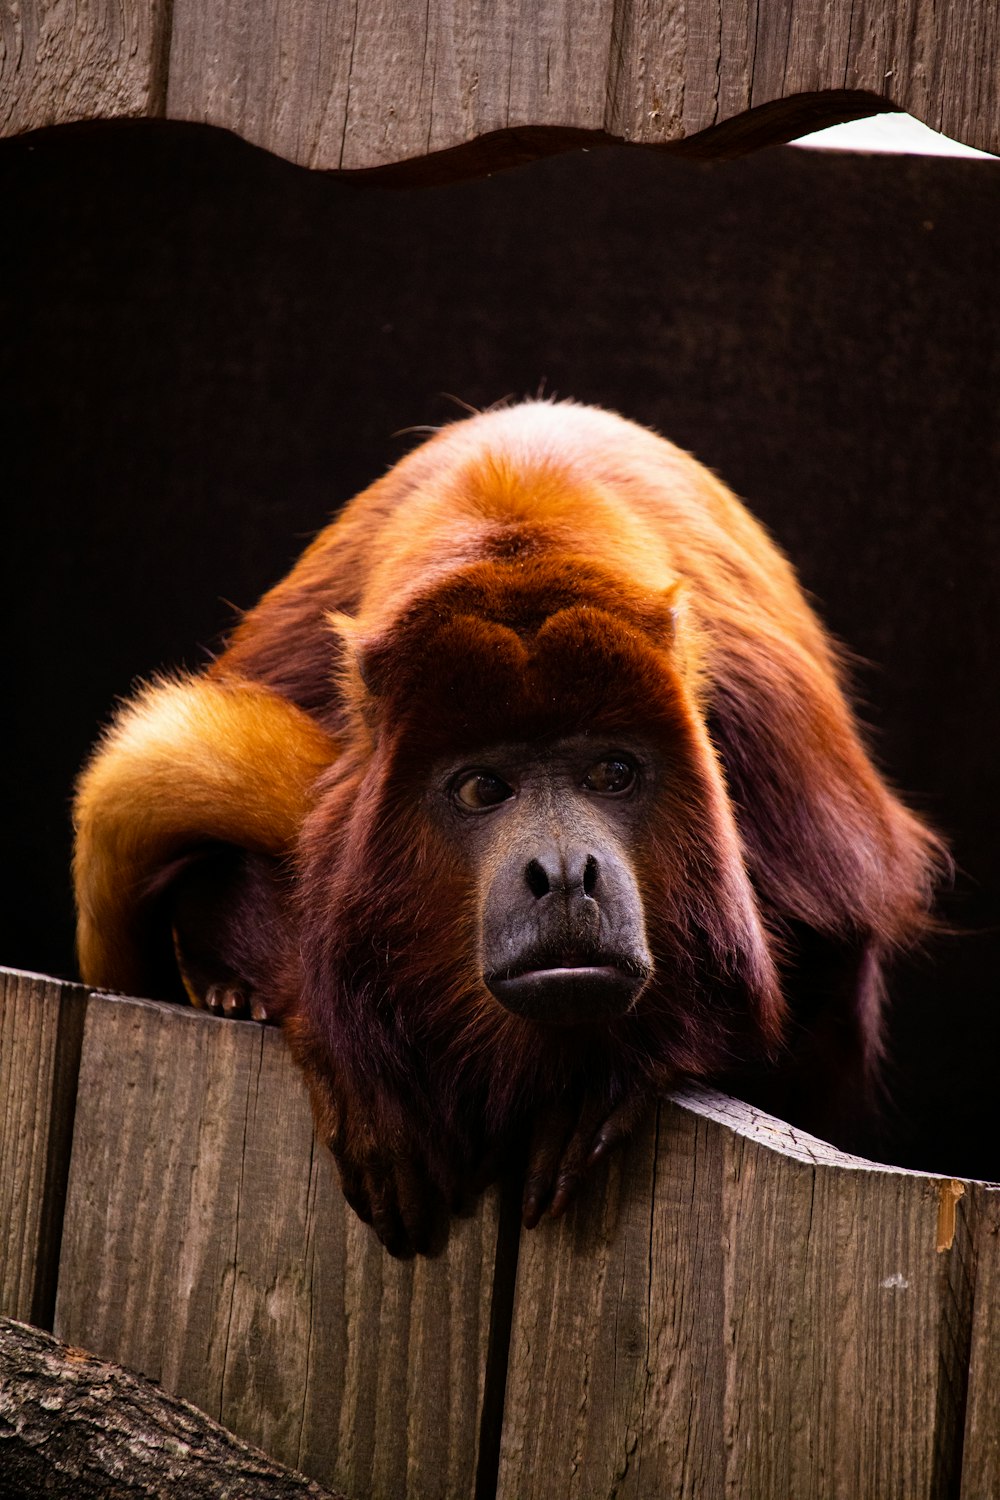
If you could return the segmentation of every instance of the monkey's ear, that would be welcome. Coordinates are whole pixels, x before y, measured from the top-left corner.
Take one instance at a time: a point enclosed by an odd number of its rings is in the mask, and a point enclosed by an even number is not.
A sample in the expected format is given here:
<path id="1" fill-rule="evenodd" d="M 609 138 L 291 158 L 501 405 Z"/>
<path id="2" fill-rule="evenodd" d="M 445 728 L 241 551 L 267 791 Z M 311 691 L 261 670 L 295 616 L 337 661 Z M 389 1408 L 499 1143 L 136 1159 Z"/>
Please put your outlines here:
<path id="1" fill-rule="evenodd" d="M 658 598 L 655 603 L 656 615 L 663 630 L 663 638 L 665 642 L 673 642 L 681 632 L 686 608 L 686 594 L 683 583 L 679 580 L 671 584 Z"/>
<path id="2" fill-rule="evenodd" d="M 342 612 L 331 610 L 326 613 L 327 624 L 338 639 L 341 647 L 342 677 L 349 691 L 352 672 L 368 695 L 374 698 L 380 696 L 382 690 L 379 682 L 377 668 L 378 652 L 370 649 L 362 639 L 358 622 L 355 618 Z"/>
<path id="3" fill-rule="evenodd" d="M 76 834 L 74 870 L 78 911 L 78 948 L 81 973 L 85 983 L 140 994 L 149 983 L 143 929 L 151 891 L 162 885 L 164 872 L 208 846 L 226 845 L 281 859 L 293 848 L 319 776 L 336 758 L 337 744 L 304 712 L 262 686 L 240 679 L 201 677 L 162 681 L 144 689 L 113 723 L 78 782 L 74 811 Z"/>
<path id="4" fill-rule="evenodd" d="M 650 597 L 645 603 L 642 623 L 645 631 L 657 649 L 667 652 L 683 677 L 693 683 L 701 677 L 699 661 L 701 653 L 698 630 L 690 628 L 688 590 L 683 580 L 677 580 L 666 588 Z"/>
<path id="5" fill-rule="evenodd" d="M 677 580 L 664 589 L 647 594 L 638 607 L 639 623 L 652 640 L 660 647 L 670 647 L 681 633 L 686 612 L 686 590 L 683 581 Z"/>

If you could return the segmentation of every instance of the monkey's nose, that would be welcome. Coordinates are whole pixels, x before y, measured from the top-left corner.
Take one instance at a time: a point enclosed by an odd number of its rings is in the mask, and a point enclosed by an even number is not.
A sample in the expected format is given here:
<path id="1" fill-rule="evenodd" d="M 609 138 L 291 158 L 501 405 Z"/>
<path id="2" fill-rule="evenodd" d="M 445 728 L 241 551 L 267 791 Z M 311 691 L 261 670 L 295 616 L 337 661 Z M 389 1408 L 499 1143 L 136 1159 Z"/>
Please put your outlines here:
<path id="1" fill-rule="evenodd" d="M 566 895 L 580 891 L 587 897 L 593 897 L 598 885 L 600 871 L 596 857 L 585 850 L 545 850 L 527 863 L 524 873 L 526 884 L 537 901 L 553 893 Z"/>

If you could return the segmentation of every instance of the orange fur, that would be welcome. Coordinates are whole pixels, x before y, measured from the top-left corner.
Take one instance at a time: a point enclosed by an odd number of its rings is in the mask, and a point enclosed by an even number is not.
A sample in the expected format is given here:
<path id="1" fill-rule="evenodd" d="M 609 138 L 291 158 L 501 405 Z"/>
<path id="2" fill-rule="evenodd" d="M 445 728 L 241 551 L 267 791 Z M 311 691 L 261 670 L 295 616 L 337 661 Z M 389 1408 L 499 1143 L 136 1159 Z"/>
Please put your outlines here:
<path id="1" fill-rule="evenodd" d="M 580 1090 L 608 1118 L 634 1118 L 633 1099 L 686 1075 L 737 1080 L 744 1064 L 793 1081 L 787 1106 L 807 1128 L 825 1129 L 835 1095 L 852 1103 L 870 1081 L 881 1050 L 881 967 L 892 950 L 920 939 L 944 855 L 940 842 L 899 800 L 872 765 L 846 698 L 838 652 L 811 611 L 784 556 L 721 481 L 671 443 L 612 414 L 567 403 L 528 403 L 456 423 L 422 445 L 354 500 L 237 626 L 223 655 L 201 676 L 148 688 L 111 730 L 79 784 L 76 868 L 83 977 L 122 989 L 144 984 L 145 896 L 173 879 L 171 864 L 213 843 L 282 857 L 280 900 L 267 910 L 267 874 L 233 900 L 230 973 L 245 949 L 267 1012 L 279 1016 L 311 1087 L 319 1129 L 337 1152 L 349 1198 L 375 1217 L 386 1244 L 426 1245 L 426 1222 L 400 1232 L 389 1186 L 411 1206 L 426 1190 L 449 1196 L 539 1111 Z M 489 765 L 489 749 L 516 741 L 528 756 L 566 736 L 612 745 L 649 744 L 654 767 L 646 819 L 626 852 L 641 898 L 652 968 L 632 1009 L 600 1028 L 546 1026 L 501 1008 L 484 980 L 479 940 L 484 873 L 442 812 L 441 765 Z"/>
<path id="2" fill-rule="evenodd" d="M 74 867 L 78 913 L 78 948 L 82 978 L 90 984 L 141 994 L 145 967 L 136 923 L 150 880 L 179 853 L 212 840 L 281 856 L 292 851 L 309 803 L 309 792 L 319 773 L 335 759 L 336 749 L 331 737 L 293 705 L 262 687 L 243 682 L 184 678 L 157 682 L 145 688 L 109 730 L 79 781 L 74 808 L 76 847 Z"/>
<path id="3" fill-rule="evenodd" d="M 888 943 L 905 942 L 923 931 L 933 874 L 946 860 L 939 842 L 894 796 L 872 765 L 845 697 L 838 653 L 806 602 L 789 564 L 759 524 L 712 473 L 672 443 L 611 413 L 567 403 L 533 402 L 489 413 L 445 427 L 354 500 L 236 629 L 218 670 L 264 679 L 360 747 L 372 709 L 356 665 L 403 628 L 409 609 L 479 568 L 498 581 L 536 557 L 560 571 L 571 593 L 576 575 L 602 568 L 620 604 L 647 605 L 674 592 L 682 621 L 673 652 L 696 711 L 713 716 L 713 739 L 738 798 L 748 868 L 767 898 L 809 922 L 858 921 Z M 757 793 L 743 798 L 744 759 L 750 759 Z M 802 847 L 787 842 L 794 803 Z M 332 662 L 340 661 L 340 692 L 329 692 Z"/>

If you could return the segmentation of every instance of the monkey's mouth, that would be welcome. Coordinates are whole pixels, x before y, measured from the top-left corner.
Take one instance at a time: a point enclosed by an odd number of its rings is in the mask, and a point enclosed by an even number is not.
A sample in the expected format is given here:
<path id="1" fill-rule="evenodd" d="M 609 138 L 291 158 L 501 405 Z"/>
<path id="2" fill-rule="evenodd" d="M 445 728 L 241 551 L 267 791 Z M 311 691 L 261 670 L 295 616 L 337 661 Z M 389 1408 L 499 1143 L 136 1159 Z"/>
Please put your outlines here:
<path id="1" fill-rule="evenodd" d="M 567 1025 L 605 1021 L 623 1015 L 632 1007 L 650 976 L 650 968 L 634 960 L 616 955 L 592 954 L 584 956 L 561 955 L 555 960 L 534 956 L 516 969 L 485 975 L 487 987 L 504 1008 L 525 1018 L 548 1024 Z"/>

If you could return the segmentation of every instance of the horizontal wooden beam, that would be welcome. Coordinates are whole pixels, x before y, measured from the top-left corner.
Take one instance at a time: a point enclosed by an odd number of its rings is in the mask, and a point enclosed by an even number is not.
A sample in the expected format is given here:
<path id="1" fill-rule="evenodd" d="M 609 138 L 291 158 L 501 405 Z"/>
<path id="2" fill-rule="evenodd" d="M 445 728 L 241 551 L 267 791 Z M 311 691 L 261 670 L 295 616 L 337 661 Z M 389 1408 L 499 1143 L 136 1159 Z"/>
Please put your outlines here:
<path id="1" fill-rule="evenodd" d="M 129 0 L 118 6 L 82 0 L 69 10 L 48 0 L 23 0 L 0 24 L 0 133 L 10 135 L 68 122 L 132 118 L 162 118 L 215 124 L 300 165 L 327 170 L 362 171 L 445 156 L 452 170 L 485 171 L 532 154 L 589 142 L 620 141 L 722 154 L 741 151 L 884 108 L 899 108 L 969 145 L 1000 153 L 1000 8 L 976 0 L 899 0 L 890 7 L 864 0 L 654 0 L 499 0 L 488 6 L 457 0 Z"/>

